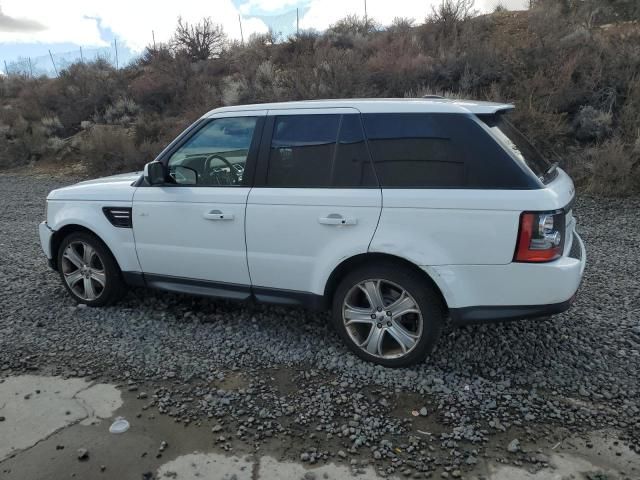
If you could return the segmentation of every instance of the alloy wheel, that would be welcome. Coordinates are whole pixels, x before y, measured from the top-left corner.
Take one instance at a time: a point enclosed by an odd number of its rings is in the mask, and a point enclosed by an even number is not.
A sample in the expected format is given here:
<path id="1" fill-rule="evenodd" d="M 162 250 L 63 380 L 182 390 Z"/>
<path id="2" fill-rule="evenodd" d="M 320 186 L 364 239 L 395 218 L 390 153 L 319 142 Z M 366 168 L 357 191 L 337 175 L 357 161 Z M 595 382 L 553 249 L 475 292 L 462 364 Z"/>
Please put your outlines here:
<path id="1" fill-rule="evenodd" d="M 93 247 L 87 243 L 82 241 L 72 241 L 65 249 L 62 256 L 61 266 L 65 282 L 73 293 L 82 300 L 87 301 L 95 301 L 103 292 L 106 285 L 106 275 L 104 265 L 99 255 Z"/>
<path id="2" fill-rule="evenodd" d="M 416 301 L 404 288 L 392 282 L 382 279 L 368 279 L 357 284 L 351 288 L 345 297 L 342 310 L 342 318 L 347 332 L 352 341 L 361 349 L 369 354 L 382 359 L 391 359 L 403 357 L 414 349 L 422 336 L 423 326 L 422 314 Z"/>

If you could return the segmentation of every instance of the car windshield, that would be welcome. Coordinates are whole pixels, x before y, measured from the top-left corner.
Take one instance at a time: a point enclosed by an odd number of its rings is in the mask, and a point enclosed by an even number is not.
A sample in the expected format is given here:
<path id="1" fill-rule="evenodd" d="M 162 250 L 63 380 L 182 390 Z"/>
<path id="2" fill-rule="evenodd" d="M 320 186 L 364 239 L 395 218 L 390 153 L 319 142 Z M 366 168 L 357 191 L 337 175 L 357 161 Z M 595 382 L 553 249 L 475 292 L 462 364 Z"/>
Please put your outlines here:
<path id="1" fill-rule="evenodd" d="M 501 112 L 497 114 L 484 116 L 480 117 L 502 144 L 507 148 L 522 162 L 529 167 L 538 178 L 545 183 L 552 179 L 554 171 L 553 165 L 547 160 L 542 155 L 533 145 Z"/>

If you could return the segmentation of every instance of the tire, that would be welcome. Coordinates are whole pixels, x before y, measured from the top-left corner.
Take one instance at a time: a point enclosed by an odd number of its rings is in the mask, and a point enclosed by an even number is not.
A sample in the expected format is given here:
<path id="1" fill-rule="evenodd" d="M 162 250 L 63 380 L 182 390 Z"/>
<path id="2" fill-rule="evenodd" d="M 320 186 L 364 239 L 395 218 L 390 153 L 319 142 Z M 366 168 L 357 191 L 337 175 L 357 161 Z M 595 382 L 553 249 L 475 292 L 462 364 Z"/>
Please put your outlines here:
<path id="1" fill-rule="evenodd" d="M 68 235 L 62 240 L 57 254 L 58 270 L 64 286 L 73 299 L 80 304 L 85 304 L 92 307 L 99 307 L 112 304 L 121 298 L 126 292 L 126 288 L 116 261 L 106 245 L 95 235 L 85 232 L 75 232 Z"/>
<path id="2" fill-rule="evenodd" d="M 332 305 L 332 316 L 335 327 L 345 343 L 355 354 L 364 359 L 388 367 L 403 367 L 423 361 L 436 345 L 444 322 L 444 306 L 439 296 L 427 280 L 418 273 L 392 262 L 381 262 L 376 264 L 364 266 L 346 275 L 339 284 L 334 295 Z M 372 308 L 371 297 L 377 308 Z"/>

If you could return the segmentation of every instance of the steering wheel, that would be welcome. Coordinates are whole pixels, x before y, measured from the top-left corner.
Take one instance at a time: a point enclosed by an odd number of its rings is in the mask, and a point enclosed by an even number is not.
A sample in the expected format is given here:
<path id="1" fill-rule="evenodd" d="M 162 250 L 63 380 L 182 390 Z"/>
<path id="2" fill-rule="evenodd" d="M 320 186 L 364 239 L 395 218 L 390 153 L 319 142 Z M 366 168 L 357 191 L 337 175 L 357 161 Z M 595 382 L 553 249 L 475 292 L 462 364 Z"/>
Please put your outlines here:
<path id="1" fill-rule="evenodd" d="M 210 165 L 212 160 L 217 159 L 221 160 L 229 169 L 230 172 L 234 178 L 234 184 L 241 183 L 237 172 L 231 163 L 227 159 L 220 155 L 216 154 L 212 154 L 205 159 L 205 171 L 208 172 L 210 171 Z"/>

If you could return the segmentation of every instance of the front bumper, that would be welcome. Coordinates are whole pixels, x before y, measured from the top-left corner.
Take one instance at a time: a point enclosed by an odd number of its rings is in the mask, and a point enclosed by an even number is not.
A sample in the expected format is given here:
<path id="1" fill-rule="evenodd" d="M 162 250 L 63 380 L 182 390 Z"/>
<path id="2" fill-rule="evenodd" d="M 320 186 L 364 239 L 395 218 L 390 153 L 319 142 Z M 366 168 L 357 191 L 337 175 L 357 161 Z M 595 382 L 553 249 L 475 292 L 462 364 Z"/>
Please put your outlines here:
<path id="1" fill-rule="evenodd" d="M 50 228 L 46 222 L 41 222 L 39 225 L 39 235 L 40 239 L 41 247 L 48 260 L 49 266 L 55 270 L 55 260 L 52 255 L 51 248 L 51 239 L 55 232 Z"/>
<path id="2" fill-rule="evenodd" d="M 586 252 L 583 242 L 577 233 L 573 232 L 571 243 L 567 248 L 564 256 L 552 262 L 539 264 L 527 263 L 513 263 L 506 265 L 457 265 L 432 267 L 438 278 L 436 282 L 440 286 L 448 305 L 452 321 L 457 324 L 478 323 L 543 317 L 559 313 L 568 309 L 573 301 L 581 282 L 586 264 Z"/>

